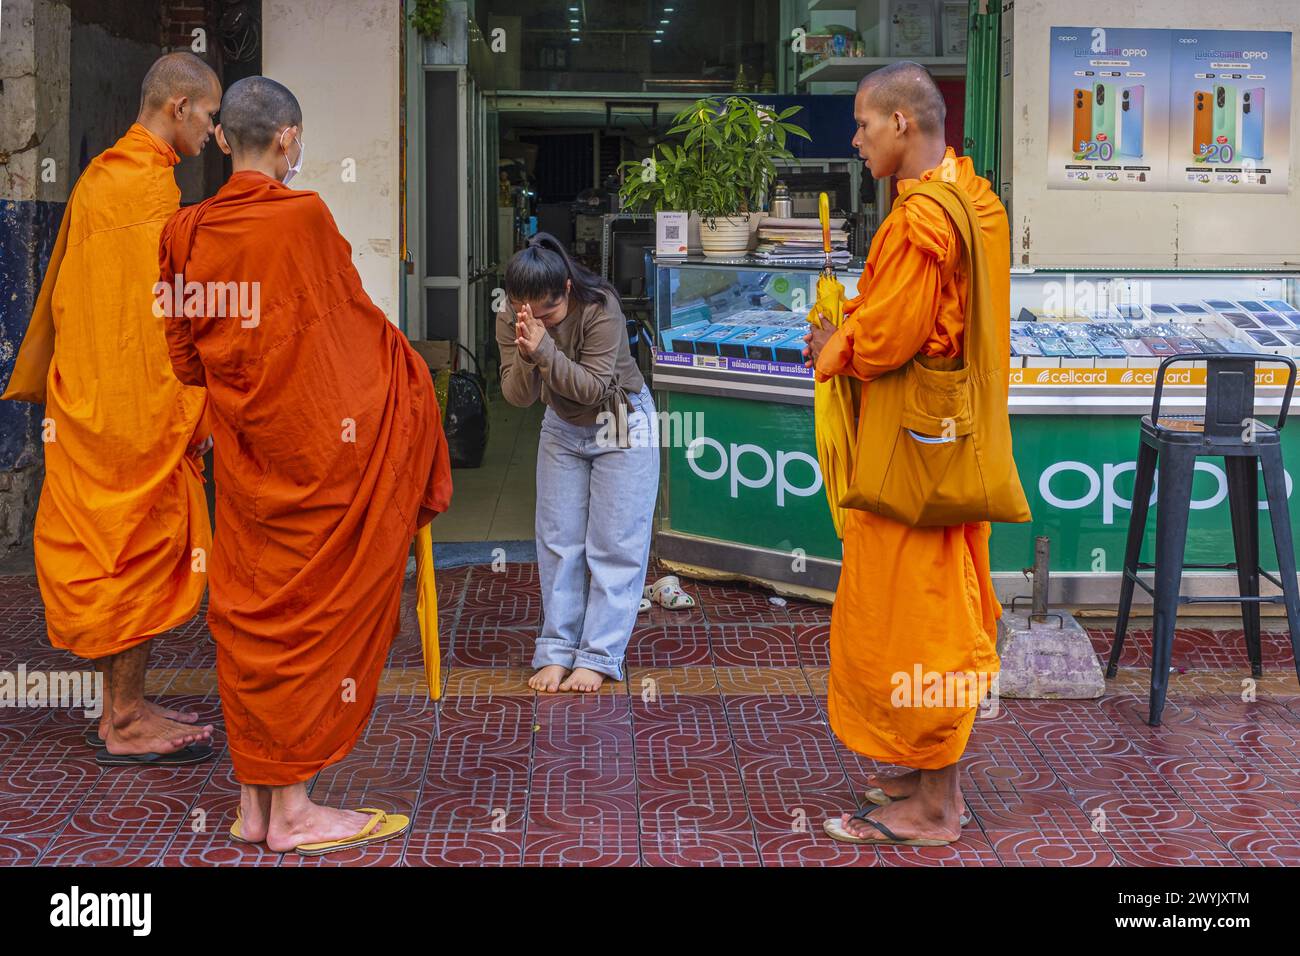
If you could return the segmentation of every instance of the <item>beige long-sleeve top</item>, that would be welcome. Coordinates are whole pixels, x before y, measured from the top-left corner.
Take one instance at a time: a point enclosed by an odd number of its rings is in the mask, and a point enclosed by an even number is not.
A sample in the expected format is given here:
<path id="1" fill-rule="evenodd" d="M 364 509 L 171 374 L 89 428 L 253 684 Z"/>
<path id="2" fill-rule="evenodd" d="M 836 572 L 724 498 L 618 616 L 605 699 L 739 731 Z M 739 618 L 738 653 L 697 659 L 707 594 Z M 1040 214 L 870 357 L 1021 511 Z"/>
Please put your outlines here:
<path id="1" fill-rule="evenodd" d="M 598 414 L 618 387 L 633 395 L 641 390 L 645 382 L 630 353 L 625 320 L 617 298 L 606 293 L 602 302 L 585 305 L 572 298 L 568 313 L 560 322 L 550 328 L 531 359 L 522 355 L 515 345 L 516 318 L 509 306 L 496 314 L 496 336 L 501 356 L 501 381 L 503 396 L 513 405 L 525 407 L 540 399 L 564 420 L 576 425 L 596 425 Z"/>

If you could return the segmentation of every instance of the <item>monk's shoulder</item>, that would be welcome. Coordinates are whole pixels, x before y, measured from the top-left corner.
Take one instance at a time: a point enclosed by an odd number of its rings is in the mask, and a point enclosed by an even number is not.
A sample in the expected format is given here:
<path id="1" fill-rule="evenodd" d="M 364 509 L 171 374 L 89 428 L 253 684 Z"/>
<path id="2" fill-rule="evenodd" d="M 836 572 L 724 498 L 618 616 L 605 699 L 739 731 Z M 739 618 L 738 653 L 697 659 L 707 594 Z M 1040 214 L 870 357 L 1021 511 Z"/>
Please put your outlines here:
<path id="1" fill-rule="evenodd" d="M 307 228 L 318 229 L 326 227 L 339 231 L 327 204 L 317 191 L 311 190 L 296 190 L 292 201 L 281 204 L 285 215 L 297 221 Z"/>
<path id="2" fill-rule="evenodd" d="M 73 216 L 69 240 L 74 242 L 90 234 L 138 224 L 145 224 L 167 219 L 178 210 L 180 194 L 171 168 L 145 162 L 128 151 L 111 147 L 91 160 L 74 185 L 69 201 Z"/>
<path id="3" fill-rule="evenodd" d="M 885 241 L 899 252 L 914 252 L 942 259 L 946 257 L 955 240 L 955 232 L 952 223 L 938 202 L 922 194 L 909 196 L 885 222 L 890 228 Z"/>

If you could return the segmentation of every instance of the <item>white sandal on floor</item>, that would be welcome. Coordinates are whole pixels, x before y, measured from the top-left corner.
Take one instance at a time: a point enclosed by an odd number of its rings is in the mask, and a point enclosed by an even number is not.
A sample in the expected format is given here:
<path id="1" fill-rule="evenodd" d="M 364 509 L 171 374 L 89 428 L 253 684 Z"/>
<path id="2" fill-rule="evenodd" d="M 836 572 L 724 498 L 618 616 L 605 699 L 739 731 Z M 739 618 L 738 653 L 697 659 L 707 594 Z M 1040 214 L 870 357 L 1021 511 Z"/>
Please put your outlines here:
<path id="1" fill-rule="evenodd" d="M 690 609 L 696 606 L 696 600 L 681 588 L 679 579 L 672 574 L 658 579 L 653 585 L 645 587 L 644 596 L 649 599 L 667 609 L 674 610 Z"/>

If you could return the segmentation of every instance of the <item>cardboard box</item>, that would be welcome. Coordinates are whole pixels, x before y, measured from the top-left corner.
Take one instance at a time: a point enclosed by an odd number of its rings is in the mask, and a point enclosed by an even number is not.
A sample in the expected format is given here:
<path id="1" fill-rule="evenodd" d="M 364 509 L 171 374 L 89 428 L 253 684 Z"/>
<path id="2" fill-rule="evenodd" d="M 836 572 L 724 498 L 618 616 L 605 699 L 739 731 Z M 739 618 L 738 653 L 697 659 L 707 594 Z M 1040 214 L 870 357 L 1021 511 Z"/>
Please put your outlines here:
<path id="1" fill-rule="evenodd" d="M 436 373 L 441 369 L 454 367 L 454 358 L 456 350 L 455 343 L 449 340 L 411 340 L 410 344 L 427 363 L 432 373 Z"/>

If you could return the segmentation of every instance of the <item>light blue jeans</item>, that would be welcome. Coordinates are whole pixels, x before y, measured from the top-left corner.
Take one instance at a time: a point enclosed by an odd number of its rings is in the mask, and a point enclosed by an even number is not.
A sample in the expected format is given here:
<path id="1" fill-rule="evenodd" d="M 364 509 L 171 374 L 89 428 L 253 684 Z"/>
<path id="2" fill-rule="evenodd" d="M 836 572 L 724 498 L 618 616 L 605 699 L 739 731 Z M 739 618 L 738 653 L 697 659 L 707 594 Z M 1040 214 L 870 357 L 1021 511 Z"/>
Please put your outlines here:
<path id="1" fill-rule="evenodd" d="M 631 399 L 626 431 L 632 447 L 622 448 L 602 434 L 600 425 L 578 426 L 566 422 L 548 408 L 543 418 L 537 456 L 537 497 L 535 529 L 544 618 L 532 663 L 534 668 L 550 665 L 587 668 L 617 680 L 624 679 L 624 653 L 637 617 L 647 568 L 659 474 L 658 422 L 648 386 Z"/>

